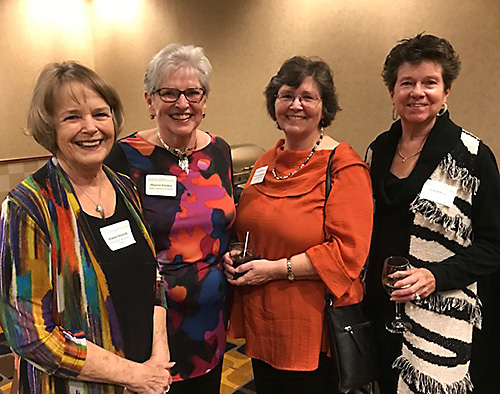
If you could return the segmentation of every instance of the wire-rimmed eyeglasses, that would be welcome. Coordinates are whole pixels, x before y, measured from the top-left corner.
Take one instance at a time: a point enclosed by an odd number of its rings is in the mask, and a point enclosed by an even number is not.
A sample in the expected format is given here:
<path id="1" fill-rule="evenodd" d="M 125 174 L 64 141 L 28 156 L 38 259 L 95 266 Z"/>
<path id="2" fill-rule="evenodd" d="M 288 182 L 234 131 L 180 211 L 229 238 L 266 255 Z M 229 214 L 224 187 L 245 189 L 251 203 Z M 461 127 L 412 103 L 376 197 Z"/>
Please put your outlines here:
<path id="1" fill-rule="evenodd" d="M 173 103 L 177 101 L 182 93 L 188 102 L 193 103 L 198 103 L 202 100 L 205 95 L 205 90 L 201 88 L 191 88 L 184 90 L 179 90 L 175 88 L 161 88 L 154 91 L 160 98 L 163 102 L 168 103 Z"/>
<path id="2" fill-rule="evenodd" d="M 288 105 L 291 105 L 295 100 L 297 98 L 303 106 L 309 107 L 313 107 L 317 105 L 317 104 L 321 98 L 319 97 L 315 97 L 311 95 L 307 94 L 301 95 L 294 95 L 290 93 L 283 93 L 281 94 L 277 94 L 275 97 L 281 102 Z"/>

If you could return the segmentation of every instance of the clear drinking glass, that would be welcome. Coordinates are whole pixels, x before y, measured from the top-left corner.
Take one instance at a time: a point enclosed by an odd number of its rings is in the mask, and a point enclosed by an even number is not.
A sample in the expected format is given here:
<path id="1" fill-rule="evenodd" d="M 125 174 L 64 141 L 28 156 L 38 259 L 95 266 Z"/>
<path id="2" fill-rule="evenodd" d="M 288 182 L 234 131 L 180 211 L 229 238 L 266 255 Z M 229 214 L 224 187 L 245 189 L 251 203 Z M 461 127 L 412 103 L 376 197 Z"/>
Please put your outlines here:
<path id="1" fill-rule="evenodd" d="M 398 279 L 390 277 L 390 275 L 398 271 L 410 270 L 410 264 L 407 258 L 399 256 L 392 256 L 385 259 L 382 272 L 382 284 L 384 288 L 389 295 L 396 289 L 394 286 Z M 386 323 L 385 327 L 390 332 L 396 334 L 401 334 L 412 329 L 411 323 L 403 321 L 401 314 L 401 303 L 396 303 L 396 311 L 395 318 L 393 321 Z"/>
<path id="2" fill-rule="evenodd" d="M 229 249 L 229 255 L 233 263 L 233 267 L 236 268 L 240 265 L 255 259 L 256 257 L 254 254 L 253 248 L 246 243 L 240 242 L 231 242 Z M 233 279 L 235 280 L 244 275 L 246 272 L 238 273 L 234 274 Z"/>

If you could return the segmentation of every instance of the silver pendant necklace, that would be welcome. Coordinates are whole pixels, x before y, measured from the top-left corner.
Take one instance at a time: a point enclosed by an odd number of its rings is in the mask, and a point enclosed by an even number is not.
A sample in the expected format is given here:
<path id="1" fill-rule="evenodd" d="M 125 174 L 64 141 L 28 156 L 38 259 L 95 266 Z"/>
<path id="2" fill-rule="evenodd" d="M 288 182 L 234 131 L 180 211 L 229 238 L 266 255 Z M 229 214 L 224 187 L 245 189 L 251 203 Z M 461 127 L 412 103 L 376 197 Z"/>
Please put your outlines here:
<path id="1" fill-rule="evenodd" d="M 286 175 L 282 176 L 278 176 L 276 170 L 275 166 L 274 165 L 272 171 L 273 177 L 277 180 L 283 180 L 287 179 L 292 176 L 305 166 L 311 158 L 314 153 L 318 147 L 322 140 L 324 135 L 323 132 L 322 132 L 319 138 L 304 161 L 304 162 L 299 165 L 295 170 Z"/>
<path id="2" fill-rule="evenodd" d="M 86 189 L 81 188 L 74 183 L 74 186 L 78 189 L 82 191 L 95 206 L 95 211 L 100 215 L 103 220 L 106 218 L 105 213 L 105 211 L 102 205 L 100 204 L 101 198 L 102 187 L 103 181 L 101 181 L 100 184 L 99 189 L 98 202 L 96 203 L 94 199 L 84 190 Z"/>
<path id="3" fill-rule="evenodd" d="M 101 216 L 102 219 L 105 219 L 105 215 L 104 208 L 101 206 L 103 205 L 97 204 L 95 208 L 96 212 L 98 212 Z"/>
<path id="4" fill-rule="evenodd" d="M 181 169 L 187 174 L 189 174 L 189 153 L 197 149 L 197 142 L 195 139 L 195 145 L 192 147 L 183 149 L 183 150 L 176 148 L 172 148 L 164 142 L 161 136 L 158 128 L 157 135 L 159 140 L 165 149 L 169 152 L 174 155 L 178 158 L 178 164 Z"/>

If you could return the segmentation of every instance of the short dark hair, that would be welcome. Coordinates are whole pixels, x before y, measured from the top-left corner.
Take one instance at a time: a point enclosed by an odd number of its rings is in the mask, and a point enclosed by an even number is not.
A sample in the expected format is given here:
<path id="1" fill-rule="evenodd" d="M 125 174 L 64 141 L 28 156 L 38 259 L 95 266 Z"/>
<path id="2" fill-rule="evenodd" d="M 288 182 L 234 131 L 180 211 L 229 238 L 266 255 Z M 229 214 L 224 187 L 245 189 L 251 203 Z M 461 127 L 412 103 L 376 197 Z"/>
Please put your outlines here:
<path id="1" fill-rule="evenodd" d="M 441 65 L 442 69 L 442 77 L 446 89 L 450 88 L 454 80 L 458 77 L 461 67 L 461 62 L 458 55 L 448 40 L 433 35 L 420 33 L 414 37 L 402 39 L 390 52 L 385 60 L 382 75 L 385 84 L 391 92 L 393 92 L 397 79 L 399 68 L 405 63 L 418 64 L 424 61 L 432 61 Z"/>
<path id="2" fill-rule="evenodd" d="M 54 113 L 56 100 L 56 96 L 62 87 L 72 82 L 77 82 L 81 83 L 99 95 L 110 106 L 115 132 L 115 139 L 122 129 L 124 121 L 122 103 L 116 91 L 91 69 L 75 61 L 67 61 L 63 62 L 57 62 L 48 64 L 42 71 L 36 82 L 28 114 L 27 127 L 27 132 L 41 145 L 55 155 L 57 152 L 57 138 L 54 123 Z"/>
<path id="3" fill-rule="evenodd" d="M 267 110 L 271 118 L 276 121 L 275 102 L 278 91 L 283 85 L 286 85 L 298 88 L 305 78 L 309 76 L 317 83 L 320 93 L 322 101 L 322 118 L 319 125 L 321 127 L 328 127 L 334 119 L 337 112 L 341 110 L 339 106 L 331 69 L 328 64 L 320 59 L 315 60 L 301 56 L 294 56 L 284 62 L 276 75 L 272 77 L 264 92 L 266 99 Z"/>

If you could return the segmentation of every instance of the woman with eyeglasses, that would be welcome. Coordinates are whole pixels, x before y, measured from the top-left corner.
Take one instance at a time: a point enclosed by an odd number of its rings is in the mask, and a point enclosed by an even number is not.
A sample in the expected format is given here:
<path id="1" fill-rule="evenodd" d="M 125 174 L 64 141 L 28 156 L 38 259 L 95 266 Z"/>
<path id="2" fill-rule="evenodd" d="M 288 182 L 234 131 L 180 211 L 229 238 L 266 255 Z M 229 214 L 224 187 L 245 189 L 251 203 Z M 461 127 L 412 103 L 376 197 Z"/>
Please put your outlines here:
<path id="1" fill-rule="evenodd" d="M 154 239 L 162 278 L 164 282 L 168 307 L 168 329 L 171 358 L 177 364 L 171 369 L 173 380 L 172 393 L 219 393 L 228 317 L 226 292 L 227 288 L 221 258 L 227 252 L 235 211 L 232 192 L 232 172 L 230 148 L 224 140 L 198 128 L 205 115 L 207 98 L 210 88 L 211 64 L 200 47 L 171 44 L 156 54 L 149 63 L 144 80 L 145 97 L 151 120 L 156 120 L 156 125 L 150 129 L 137 132 L 119 141 L 106 161 L 111 167 L 130 176 L 138 187 Z"/>
<path id="2" fill-rule="evenodd" d="M 297 56 L 286 61 L 265 89 L 268 113 L 285 136 L 259 158 L 238 203 L 236 231 L 240 239 L 244 240 L 248 231 L 254 255 L 261 256 L 235 268 L 227 254 L 224 258 L 227 280 L 235 287 L 230 326 L 230 336 L 246 339 L 246 354 L 252 358 L 257 393 L 336 393 L 335 384 L 328 350 L 327 331 L 324 319 L 325 289 L 329 290 L 335 297 L 334 306 L 354 304 L 362 300 L 363 292 L 360 274 L 368 253 L 372 224 L 372 207 L 371 186 L 367 166 L 348 144 L 338 142 L 325 134 L 323 129 L 331 124 L 339 108 L 331 71 L 325 62 Z M 328 161 L 333 151 L 331 193 L 325 202 L 325 189 Z M 244 274 L 235 280 L 235 274 Z"/>

